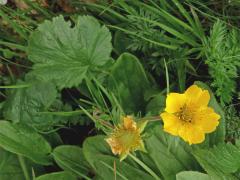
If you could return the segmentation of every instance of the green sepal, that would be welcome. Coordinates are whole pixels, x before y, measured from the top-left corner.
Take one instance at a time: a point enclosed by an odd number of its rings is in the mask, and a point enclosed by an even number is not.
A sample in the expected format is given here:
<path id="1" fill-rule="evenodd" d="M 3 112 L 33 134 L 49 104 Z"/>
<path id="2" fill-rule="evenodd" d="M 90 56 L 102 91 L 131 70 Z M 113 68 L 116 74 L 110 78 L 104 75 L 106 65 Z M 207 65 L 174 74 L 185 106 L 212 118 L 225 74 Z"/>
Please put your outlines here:
<path id="1" fill-rule="evenodd" d="M 146 149 L 143 141 L 141 141 L 141 145 L 139 149 L 137 150 L 143 151 L 141 152 L 147 153 L 147 150 Z"/>
<path id="2" fill-rule="evenodd" d="M 139 120 L 141 121 L 137 122 L 137 126 L 140 131 L 141 134 L 144 130 L 148 122 L 148 120 Z"/>
<path id="3" fill-rule="evenodd" d="M 123 154 L 121 154 L 120 157 L 120 162 L 124 160 L 127 156 L 129 154 L 125 153 Z"/>

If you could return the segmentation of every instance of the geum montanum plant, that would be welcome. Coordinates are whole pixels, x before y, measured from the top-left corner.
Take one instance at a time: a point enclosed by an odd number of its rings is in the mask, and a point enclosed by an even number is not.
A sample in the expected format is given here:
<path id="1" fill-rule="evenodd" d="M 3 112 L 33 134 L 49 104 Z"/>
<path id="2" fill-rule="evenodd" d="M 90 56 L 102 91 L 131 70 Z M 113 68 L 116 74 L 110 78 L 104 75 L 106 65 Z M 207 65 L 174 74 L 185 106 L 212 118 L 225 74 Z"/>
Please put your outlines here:
<path id="1" fill-rule="evenodd" d="M 216 130 L 219 123 L 220 115 L 215 112 L 213 108 L 207 106 L 210 100 L 210 95 L 208 91 L 202 89 L 196 85 L 192 85 L 183 94 L 177 93 L 170 93 L 167 95 L 165 112 L 161 113 L 160 117 L 162 118 L 164 124 L 163 129 L 168 133 L 175 136 L 180 136 L 182 139 L 190 144 L 197 144 L 202 143 L 205 139 L 205 133 L 210 133 Z M 114 155 L 120 155 L 120 159 L 123 160 L 131 152 L 138 150 L 146 151 L 144 147 L 143 141 L 141 138 L 141 134 L 148 121 L 146 120 L 143 122 L 136 123 L 132 116 L 127 116 L 122 118 L 122 123 L 115 127 L 111 133 L 106 140 L 110 146 Z"/>

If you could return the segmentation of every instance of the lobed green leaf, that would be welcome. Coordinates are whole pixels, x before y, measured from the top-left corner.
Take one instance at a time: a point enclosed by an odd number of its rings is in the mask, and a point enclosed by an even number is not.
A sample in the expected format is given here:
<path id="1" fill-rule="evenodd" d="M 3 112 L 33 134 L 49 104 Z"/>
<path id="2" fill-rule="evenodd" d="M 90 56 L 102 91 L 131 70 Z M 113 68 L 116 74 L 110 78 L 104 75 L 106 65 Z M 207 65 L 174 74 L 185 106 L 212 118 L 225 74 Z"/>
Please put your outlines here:
<path id="1" fill-rule="evenodd" d="M 79 16 L 74 27 L 71 27 L 71 22 L 64 20 L 63 16 L 59 16 L 50 21 L 46 21 L 38 27 L 38 29 L 31 34 L 28 49 L 28 57 L 34 64 L 32 74 L 45 81 L 54 81 L 60 89 L 79 85 L 87 74 L 88 71 L 92 71 L 98 67 L 100 67 L 107 63 L 110 59 L 110 54 L 112 50 L 111 39 L 111 35 L 109 31 L 105 26 L 101 26 L 95 18 L 88 16 Z"/>

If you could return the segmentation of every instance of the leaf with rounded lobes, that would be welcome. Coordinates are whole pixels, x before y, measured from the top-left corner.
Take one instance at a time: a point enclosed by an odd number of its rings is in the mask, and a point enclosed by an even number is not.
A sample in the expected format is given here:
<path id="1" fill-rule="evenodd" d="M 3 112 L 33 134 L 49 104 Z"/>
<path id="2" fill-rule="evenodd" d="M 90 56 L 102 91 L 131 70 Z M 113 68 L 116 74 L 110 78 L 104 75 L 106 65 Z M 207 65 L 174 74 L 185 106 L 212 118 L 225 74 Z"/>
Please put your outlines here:
<path id="1" fill-rule="evenodd" d="M 43 80 L 48 81 L 53 80 L 59 88 L 71 87 L 79 85 L 88 72 L 104 65 L 109 62 L 112 49 L 111 40 L 111 34 L 105 26 L 101 26 L 96 19 L 90 16 L 79 16 L 74 27 L 71 27 L 71 21 L 66 22 L 62 16 L 58 16 L 49 21 L 47 20 L 39 26 L 37 30 L 33 32 L 29 39 L 28 54 L 29 58 L 34 64 L 32 73 L 37 77 Z"/>
<path id="2" fill-rule="evenodd" d="M 176 180 L 211 180 L 210 176 L 206 174 L 195 171 L 183 171 L 179 173 L 176 176 Z"/>
<path id="3" fill-rule="evenodd" d="M 63 170 L 71 172 L 80 177 L 84 177 L 83 178 L 88 174 L 90 169 L 91 169 L 89 165 L 85 159 L 81 148 L 77 146 L 69 145 L 62 145 L 57 147 L 56 147 L 53 152 L 53 155 L 54 159 L 56 162 Z"/>
<path id="4" fill-rule="evenodd" d="M 0 121 L 0 146 L 6 150 L 16 154 L 22 155 L 29 158 L 38 164 L 47 165 L 51 164 L 51 161 L 49 155 L 51 152 L 51 147 L 45 139 L 40 135 L 32 128 L 26 125 L 22 124 L 13 124 L 7 121 Z"/>
<path id="5" fill-rule="evenodd" d="M 37 180 L 76 180 L 78 179 L 69 173 L 67 172 L 62 171 L 64 172 L 59 172 L 51 173 L 40 176 L 35 179 Z"/>

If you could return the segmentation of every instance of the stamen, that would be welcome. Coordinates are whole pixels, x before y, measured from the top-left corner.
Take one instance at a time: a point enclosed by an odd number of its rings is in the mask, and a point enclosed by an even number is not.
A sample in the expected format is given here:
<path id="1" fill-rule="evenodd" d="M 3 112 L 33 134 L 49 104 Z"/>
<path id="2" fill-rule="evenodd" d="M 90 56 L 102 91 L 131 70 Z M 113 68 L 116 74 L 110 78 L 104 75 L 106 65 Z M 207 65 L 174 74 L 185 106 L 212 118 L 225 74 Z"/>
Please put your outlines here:
<path id="1" fill-rule="evenodd" d="M 192 123 L 190 122 L 192 122 L 193 112 L 191 112 L 189 108 L 188 109 L 186 105 L 184 105 L 184 106 L 180 108 L 180 111 L 176 113 L 176 115 L 179 119 L 180 120 L 184 122 Z"/>

